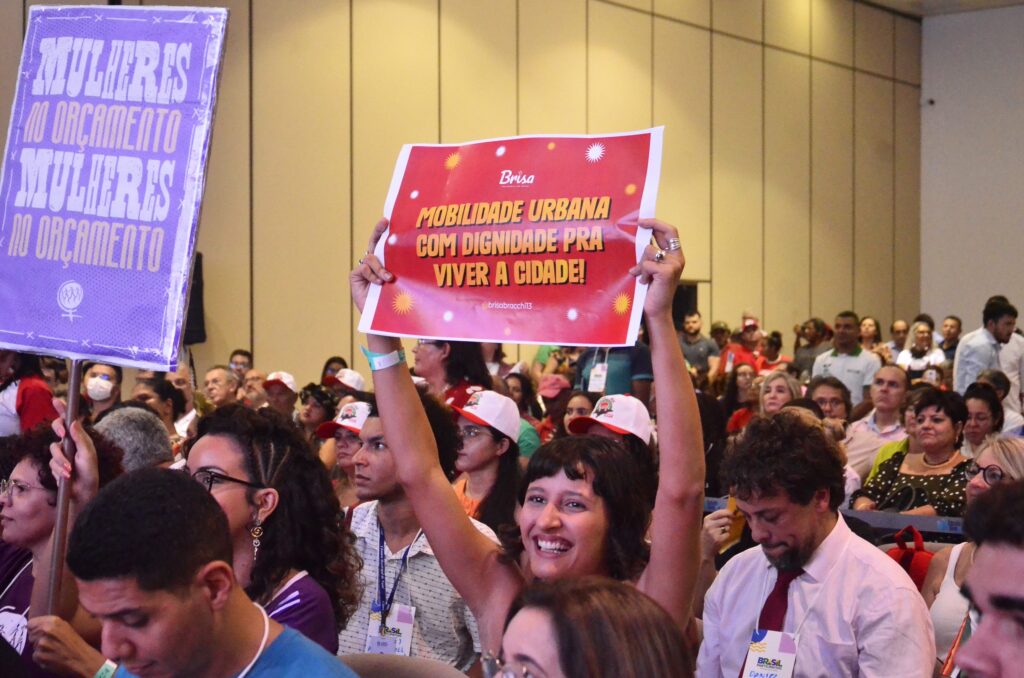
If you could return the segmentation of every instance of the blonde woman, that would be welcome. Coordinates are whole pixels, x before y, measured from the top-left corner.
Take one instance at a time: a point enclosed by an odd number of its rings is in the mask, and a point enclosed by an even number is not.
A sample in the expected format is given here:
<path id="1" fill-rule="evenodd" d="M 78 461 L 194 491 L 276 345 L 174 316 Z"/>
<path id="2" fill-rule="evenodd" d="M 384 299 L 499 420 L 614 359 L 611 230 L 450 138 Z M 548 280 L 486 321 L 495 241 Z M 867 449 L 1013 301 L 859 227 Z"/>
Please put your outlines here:
<path id="1" fill-rule="evenodd" d="M 760 409 L 762 415 L 769 416 L 774 415 L 787 403 L 802 396 L 800 384 L 797 380 L 786 372 L 781 370 L 772 372 L 763 377 L 760 389 Z"/>

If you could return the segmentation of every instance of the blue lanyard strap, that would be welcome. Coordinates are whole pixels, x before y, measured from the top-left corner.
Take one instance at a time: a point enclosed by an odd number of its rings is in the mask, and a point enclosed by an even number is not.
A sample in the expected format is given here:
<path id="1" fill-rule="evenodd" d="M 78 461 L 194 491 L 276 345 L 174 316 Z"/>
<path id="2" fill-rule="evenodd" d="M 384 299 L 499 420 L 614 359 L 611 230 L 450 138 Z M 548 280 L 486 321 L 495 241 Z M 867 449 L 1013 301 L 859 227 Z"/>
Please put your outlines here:
<path id="1" fill-rule="evenodd" d="M 382 529 L 378 523 L 379 534 L 378 567 L 377 583 L 378 587 L 378 594 L 377 598 L 380 608 L 380 626 L 379 631 L 381 636 L 385 635 L 386 627 L 386 621 L 393 603 L 400 579 L 406 568 L 410 549 L 422 532 L 417 532 L 412 542 L 405 549 L 398 572 L 391 588 L 390 594 L 386 594 L 385 551 L 385 540 Z"/>

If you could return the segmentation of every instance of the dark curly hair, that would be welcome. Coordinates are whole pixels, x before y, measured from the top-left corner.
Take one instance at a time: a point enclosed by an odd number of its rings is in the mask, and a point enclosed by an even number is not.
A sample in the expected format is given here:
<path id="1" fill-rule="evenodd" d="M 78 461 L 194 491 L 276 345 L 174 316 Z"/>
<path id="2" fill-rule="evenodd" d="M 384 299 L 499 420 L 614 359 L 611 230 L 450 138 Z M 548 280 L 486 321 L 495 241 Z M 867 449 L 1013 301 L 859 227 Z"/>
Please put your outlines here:
<path id="1" fill-rule="evenodd" d="M 55 493 L 58 489 L 57 482 L 52 473 L 49 464 L 51 458 L 50 445 L 60 441 L 48 424 L 41 424 L 22 435 L 13 441 L 14 465 L 26 458 L 30 459 L 37 472 L 39 482 L 42 487 Z M 123 451 L 92 427 L 86 426 L 85 431 L 92 440 L 96 451 L 98 464 L 99 486 L 102 487 L 123 473 L 122 463 Z M 48 502 L 52 506 L 56 506 L 56 498 Z"/>
<path id="2" fill-rule="evenodd" d="M 806 422 L 794 409 L 780 411 L 771 417 L 755 416 L 744 430 L 730 440 L 721 468 L 721 488 L 727 489 L 741 499 L 746 500 L 755 495 L 771 496 L 783 491 L 793 503 L 808 505 L 818 490 L 825 489 L 829 492 L 829 506 L 834 512 L 845 498 L 844 481 L 844 470 L 838 445 L 823 426 Z"/>
<path id="3" fill-rule="evenodd" d="M 602 498 L 608 522 L 605 559 L 609 575 L 616 580 L 632 581 L 638 577 L 649 560 L 650 550 L 645 538 L 651 517 L 651 509 L 646 501 L 638 501 L 637 488 L 644 487 L 644 480 L 639 463 L 626 447 L 610 439 L 592 435 L 582 435 L 556 439 L 543 445 L 532 455 L 519 487 L 518 503 L 522 507 L 530 484 L 536 480 L 554 476 L 561 472 L 573 480 L 591 478 L 595 495 Z M 517 562 L 523 550 L 522 537 L 518 527 L 501 529 L 502 559 L 507 562 Z"/>
<path id="4" fill-rule="evenodd" d="M 342 629 L 358 607 L 361 597 L 358 582 L 362 563 L 354 546 L 354 539 L 342 520 L 340 504 L 332 488 L 327 470 L 290 420 L 268 407 L 254 411 L 236 403 L 221 407 L 199 420 L 196 440 L 208 435 L 230 437 L 244 452 L 245 469 L 252 482 L 277 490 L 279 497 L 277 507 L 263 523 L 264 532 L 259 556 L 254 563 L 250 581 L 245 590 L 254 601 L 265 605 L 291 569 L 305 570 L 327 593 L 331 601 L 338 630 Z M 248 489 L 250 502 L 255 490 Z"/>

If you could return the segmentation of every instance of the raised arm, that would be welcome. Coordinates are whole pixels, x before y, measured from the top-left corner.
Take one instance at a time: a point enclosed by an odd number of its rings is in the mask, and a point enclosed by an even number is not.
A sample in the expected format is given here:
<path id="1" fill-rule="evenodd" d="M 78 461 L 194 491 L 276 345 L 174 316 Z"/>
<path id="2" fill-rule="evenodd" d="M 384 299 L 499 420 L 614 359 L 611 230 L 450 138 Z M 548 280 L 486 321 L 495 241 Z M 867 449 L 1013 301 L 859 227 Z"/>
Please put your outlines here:
<path id="1" fill-rule="evenodd" d="M 399 481 L 411 503 L 416 516 L 445 574 L 469 606 L 477 619 L 485 649 L 499 649 L 505 613 L 524 582 L 518 568 L 498 562 L 498 547 L 472 525 L 441 468 L 434 436 L 414 385 L 403 361 L 394 366 L 373 371 L 374 387 L 386 441 L 396 459 Z M 371 284 L 389 284 L 394 279 L 372 252 L 389 223 L 383 218 L 374 229 L 368 254 L 350 276 L 353 300 L 361 313 Z M 402 349 L 400 341 L 395 337 L 368 335 L 368 349 L 373 352 L 384 354 Z"/>
<path id="2" fill-rule="evenodd" d="M 660 457 L 659 483 L 651 532 L 651 561 L 640 578 L 639 587 L 663 606 L 684 630 L 689 622 L 693 595 L 700 564 L 699 540 L 701 529 L 705 467 L 700 417 L 691 379 L 687 373 L 671 316 L 671 305 L 684 264 L 676 228 L 656 220 L 642 220 L 639 225 L 653 229 L 654 239 L 645 251 L 641 261 L 631 272 L 650 282 L 644 309 L 651 346 L 653 370 L 657 387 L 656 409 Z M 665 250 L 663 261 L 657 262 L 656 257 L 659 250 Z"/>

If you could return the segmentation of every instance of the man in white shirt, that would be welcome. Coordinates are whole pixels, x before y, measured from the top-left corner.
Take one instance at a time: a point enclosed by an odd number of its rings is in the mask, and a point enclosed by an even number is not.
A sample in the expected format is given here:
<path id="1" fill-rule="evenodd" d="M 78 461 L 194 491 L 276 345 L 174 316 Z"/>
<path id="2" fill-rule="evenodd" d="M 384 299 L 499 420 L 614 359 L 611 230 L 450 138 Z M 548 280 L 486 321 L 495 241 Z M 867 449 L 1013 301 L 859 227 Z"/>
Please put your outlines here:
<path id="1" fill-rule="evenodd" d="M 867 416 L 850 424 L 844 444 L 849 464 L 864 481 L 880 448 L 887 443 L 903 440 L 907 435 L 901 421 L 900 406 L 909 386 L 906 372 L 900 367 L 891 365 L 880 368 L 876 373 L 869 391 L 874 408 Z"/>
<path id="2" fill-rule="evenodd" d="M 780 632 L 792 637 L 796 645 L 794 676 L 929 678 L 932 674 L 935 650 L 933 627 L 924 601 L 908 574 L 880 550 L 851 532 L 837 510 L 843 499 L 843 468 L 838 447 L 822 426 L 785 409 L 770 418 L 756 417 L 731 444 L 722 465 L 723 485 L 730 488 L 758 546 L 735 556 L 723 569 L 706 595 L 703 616 L 704 639 L 698 657 L 697 676 L 735 678 L 743 669 L 755 630 Z"/>
<path id="3" fill-rule="evenodd" d="M 362 445 L 352 458 L 357 496 L 362 503 L 352 509 L 351 527 L 363 565 L 361 573 L 363 592 L 360 604 L 339 637 L 339 655 L 368 652 L 424 657 L 444 662 L 466 672 L 475 662 L 481 650 L 476 623 L 466 604 L 445 576 L 398 480 L 395 458 L 385 439 L 375 400 L 369 396 L 370 413 L 362 423 L 358 434 Z M 449 412 L 435 398 L 424 396 L 423 403 L 436 440 L 442 467 L 450 478 L 454 476 L 456 456 L 460 447 L 459 430 Z M 473 521 L 475 527 L 497 543 L 494 533 L 486 525 Z M 382 608 L 388 624 L 381 624 Z"/>
<path id="4" fill-rule="evenodd" d="M 987 369 L 1001 369 L 999 354 L 1001 347 L 1009 341 L 1016 327 L 1017 309 L 1002 296 L 995 296 L 988 300 L 983 310 L 983 326 L 963 336 L 957 347 L 954 363 L 954 389 L 962 395 L 977 378 L 980 373 Z"/>
<path id="5" fill-rule="evenodd" d="M 1000 369 L 1009 379 L 1011 386 L 1009 391 L 1002 403 L 1005 408 L 1010 409 L 1019 414 L 1021 413 L 1021 386 L 1024 381 L 1024 336 L 1015 331 L 1011 334 L 1006 343 L 999 352 Z"/>
<path id="6" fill-rule="evenodd" d="M 838 314 L 834 322 L 833 350 L 821 354 L 815 359 L 812 371 L 812 377 L 825 376 L 834 376 L 844 383 L 850 391 L 853 406 L 858 405 L 866 395 L 876 372 L 881 366 L 881 361 L 875 353 L 863 350 L 859 343 L 859 317 L 853 311 L 845 311 Z"/>
<path id="7" fill-rule="evenodd" d="M 956 663 L 964 673 L 972 678 L 1014 678 L 1020 675 L 1024 660 L 1024 642 L 1020 642 L 1024 621 L 1024 578 L 1007 574 L 1024 572 L 1024 524 L 1020 521 L 1024 512 L 1024 482 L 1001 483 L 982 494 L 968 508 L 965 527 L 970 539 L 978 546 L 972 557 L 973 563 L 962 588 L 964 594 L 977 610 L 980 618 L 968 640 L 956 653 Z"/>

